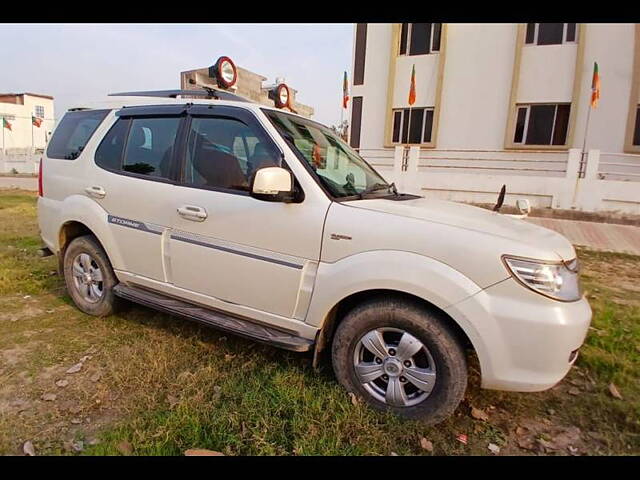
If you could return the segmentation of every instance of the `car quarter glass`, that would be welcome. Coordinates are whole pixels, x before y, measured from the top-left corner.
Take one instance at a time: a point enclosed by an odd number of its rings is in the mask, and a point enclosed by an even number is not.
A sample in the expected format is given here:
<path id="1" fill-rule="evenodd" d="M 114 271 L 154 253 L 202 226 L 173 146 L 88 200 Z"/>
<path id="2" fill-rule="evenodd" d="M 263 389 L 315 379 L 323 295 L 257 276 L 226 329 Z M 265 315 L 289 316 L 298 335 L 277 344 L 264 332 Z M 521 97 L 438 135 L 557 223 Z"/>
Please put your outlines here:
<path id="1" fill-rule="evenodd" d="M 130 119 L 118 119 L 103 139 L 96 151 L 95 160 L 97 165 L 108 170 L 120 170 L 122 166 L 122 156 L 127 135 L 129 129 Z"/>
<path id="2" fill-rule="evenodd" d="M 81 153 L 97 128 L 102 122 L 109 112 L 109 110 L 84 110 L 82 111 L 71 111 L 66 113 L 58 126 L 55 130 L 47 149 L 47 156 L 50 158 L 70 160 L 75 160 Z"/>

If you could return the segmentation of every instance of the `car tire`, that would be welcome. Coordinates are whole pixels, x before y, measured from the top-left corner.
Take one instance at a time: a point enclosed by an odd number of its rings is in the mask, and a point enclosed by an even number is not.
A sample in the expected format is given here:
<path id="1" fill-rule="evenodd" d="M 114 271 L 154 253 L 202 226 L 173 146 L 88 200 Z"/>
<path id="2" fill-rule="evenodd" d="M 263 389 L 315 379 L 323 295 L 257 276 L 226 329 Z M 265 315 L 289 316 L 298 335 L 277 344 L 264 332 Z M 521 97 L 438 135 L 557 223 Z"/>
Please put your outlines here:
<path id="1" fill-rule="evenodd" d="M 117 311 L 121 304 L 121 300 L 114 295 L 113 288 L 118 282 L 106 253 L 93 235 L 79 236 L 70 242 L 64 253 L 63 266 L 64 277 L 68 293 L 78 308 L 86 314 L 101 317 L 108 316 Z"/>
<path id="2" fill-rule="evenodd" d="M 335 374 L 338 380 L 347 390 L 360 396 L 369 404 L 378 410 L 389 411 L 409 419 L 419 419 L 431 425 L 441 422 L 453 413 L 464 397 L 467 384 L 467 367 L 464 349 L 442 315 L 417 302 L 406 299 L 377 299 L 361 304 L 347 313 L 336 329 L 332 347 L 332 361 Z M 383 359 L 379 348 L 379 337 L 384 342 L 384 346 L 402 348 L 386 348 L 386 355 Z M 362 378 L 369 380 L 380 373 L 380 367 L 387 378 L 386 387 L 384 377 L 380 376 L 365 384 Z M 418 342 L 421 347 L 413 357 L 407 356 L 418 347 Z M 365 377 L 360 376 L 359 372 L 367 372 Z M 377 356 L 372 351 L 380 352 Z"/>

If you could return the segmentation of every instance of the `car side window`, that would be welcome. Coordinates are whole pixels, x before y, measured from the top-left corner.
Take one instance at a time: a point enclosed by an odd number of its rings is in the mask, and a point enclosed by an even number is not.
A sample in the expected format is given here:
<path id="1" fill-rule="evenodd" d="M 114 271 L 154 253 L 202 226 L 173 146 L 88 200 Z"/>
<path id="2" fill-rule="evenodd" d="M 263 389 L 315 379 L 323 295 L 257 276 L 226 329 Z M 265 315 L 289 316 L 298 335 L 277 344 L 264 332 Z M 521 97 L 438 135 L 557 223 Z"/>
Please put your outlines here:
<path id="1" fill-rule="evenodd" d="M 248 192 L 251 179 L 257 169 L 269 166 L 280 166 L 281 162 L 279 153 L 271 144 L 265 141 L 263 135 L 241 121 L 228 117 L 193 117 L 188 135 L 186 154 L 183 175 L 183 181 L 186 185 L 205 188 L 219 188 Z"/>
<path id="2" fill-rule="evenodd" d="M 170 177 L 172 159 L 175 141 L 180 121 L 180 117 L 145 117 L 132 119 L 126 143 L 122 165 L 124 171 L 153 177 L 166 178 Z"/>
<path id="3" fill-rule="evenodd" d="M 121 170 L 122 155 L 130 121 L 126 119 L 118 119 L 105 136 L 96 151 L 95 157 L 95 161 L 98 166 L 110 170 Z"/>
<path id="4" fill-rule="evenodd" d="M 70 111 L 65 114 L 58 127 L 56 128 L 47 148 L 47 156 L 50 158 L 70 160 L 74 160 L 79 157 L 95 131 L 102 122 L 109 112 L 109 110 L 87 110 L 85 111 Z"/>

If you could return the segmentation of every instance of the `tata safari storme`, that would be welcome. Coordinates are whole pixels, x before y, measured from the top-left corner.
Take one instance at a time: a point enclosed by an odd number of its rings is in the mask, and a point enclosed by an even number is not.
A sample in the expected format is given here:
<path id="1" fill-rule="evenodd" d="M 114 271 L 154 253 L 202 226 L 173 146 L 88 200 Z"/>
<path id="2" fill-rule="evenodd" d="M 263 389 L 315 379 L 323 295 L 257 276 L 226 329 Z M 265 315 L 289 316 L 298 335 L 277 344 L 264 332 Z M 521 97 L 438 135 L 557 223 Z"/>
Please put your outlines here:
<path id="1" fill-rule="evenodd" d="M 546 390 L 564 378 L 575 360 L 590 323 L 591 310 L 579 287 L 577 258 L 573 246 L 559 234 L 512 217 L 476 207 L 399 192 L 330 129 L 299 115 L 247 101 L 224 90 L 141 92 L 118 97 L 99 108 L 69 109 L 56 128 L 41 163 L 38 218 L 45 251 L 57 254 L 69 294 L 79 309 L 93 316 L 110 316 L 125 299 L 289 350 L 313 352 L 316 363 L 322 351 L 330 352 L 336 377 L 347 390 L 361 396 L 374 407 L 435 423 L 454 412 L 467 387 L 467 350 L 478 356 L 483 388 L 528 392 Z M 288 107 L 288 89 L 283 85 L 274 93 L 276 106 Z"/>

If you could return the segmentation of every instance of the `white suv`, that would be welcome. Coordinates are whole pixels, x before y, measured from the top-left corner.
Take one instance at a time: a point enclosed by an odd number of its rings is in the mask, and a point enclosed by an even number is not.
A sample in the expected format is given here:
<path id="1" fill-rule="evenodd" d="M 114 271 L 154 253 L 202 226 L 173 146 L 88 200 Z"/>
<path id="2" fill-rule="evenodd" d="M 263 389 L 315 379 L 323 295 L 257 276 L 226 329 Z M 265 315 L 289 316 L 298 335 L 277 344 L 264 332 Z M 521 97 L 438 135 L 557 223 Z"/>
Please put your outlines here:
<path id="1" fill-rule="evenodd" d="M 518 391 L 540 391 L 550 388 L 567 374 L 585 337 L 592 313 L 579 288 L 576 254 L 571 244 L 557 233 L 502 214 L 470 206 L 400 193 L 331 130 L 304 117 L 246 101 L 228 93 L 213 98 L 185 99 L 175 92 L 159 92 L 154 96 L 126 96 L 101 108 L 69 110 L 56 128 L 40 167 L 39 225 L 47 251 L 57 254 L 69 293 L 80 310 L 95 316 L 111 315 L 123 298 L 286 349 L 313 352 L 316 365 L 321 351 L 330 349 L 334 371 L 340 383 L 375 407 L 436 423 L 452 413 L 463 397 L 467 383 L 466 349 L 475 352 L 479 360 L 483 388 Z"/>

